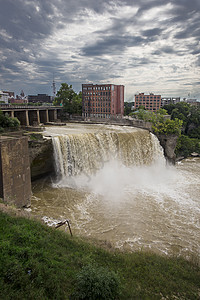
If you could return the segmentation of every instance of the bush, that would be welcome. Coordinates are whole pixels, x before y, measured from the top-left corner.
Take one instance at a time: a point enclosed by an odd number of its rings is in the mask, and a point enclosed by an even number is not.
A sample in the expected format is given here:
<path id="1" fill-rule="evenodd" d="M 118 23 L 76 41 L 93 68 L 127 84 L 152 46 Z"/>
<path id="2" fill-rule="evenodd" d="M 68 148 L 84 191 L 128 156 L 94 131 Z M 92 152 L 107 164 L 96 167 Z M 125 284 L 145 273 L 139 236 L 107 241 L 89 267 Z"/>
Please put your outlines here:
<path id="1" fill-rule="evenodd" d="M 182 156 L 186 157 L 190 155 L 191 153 L 196 152 L 199 154 L 200 154 L 200 140 L 198 139 L 189 138 L 188 136 L 182 135 L 178 138 L 176 149 L 176 153 L 178 156 Z"/>
<path id="2" fill-rule="evenodd" d="M 163 134 L 167 135 L 172 134 L 176 134 L 180 135 L 181 134 L 182 120 L 177 119 L 173 120 L 167 119 L 166 121 L 160 122 L 156 122 L 152 127 L 154 132 L 158 134 Z"/>
<path id="3" fill-rule="evenodd" d="M 72 297 L 72 299 L 93 300 L 101 299 L 102 300 L 108 300 L 116 299 L 120 292 L 120 281 L 117 274 L 102 267 L 98 268 L 91 265 L 86 265 L 88 266 L 83 267 L 81 271 L 77 274 L 76 288 L 75 292 Z"/>
<path id="4" fill-rule="evenodd" d="M 0 127 L 5 128 L 19 128 L 20 124 L 20 121 L 16 118 L 12 118 L 7 114 L 4 115 L 1 110 L 0 112 Z"/>

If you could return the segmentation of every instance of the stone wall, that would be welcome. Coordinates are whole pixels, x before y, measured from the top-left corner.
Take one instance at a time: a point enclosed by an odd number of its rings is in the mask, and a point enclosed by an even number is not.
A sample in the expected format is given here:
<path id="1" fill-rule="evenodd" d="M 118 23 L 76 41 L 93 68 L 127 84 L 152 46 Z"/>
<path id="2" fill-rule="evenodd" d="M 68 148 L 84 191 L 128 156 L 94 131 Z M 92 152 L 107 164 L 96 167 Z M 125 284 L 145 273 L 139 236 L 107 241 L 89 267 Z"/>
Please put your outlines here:
<path id="1" fill-rule="evenodd" d="M 31 188 L 30 165 L 29 158 L 28 141 L 28 137 L 0 137 L 0 197 L 3 198 L 3 201 L 8 204 L 14 204 L 18 207 L 29 206 L 31 199 Z"/>

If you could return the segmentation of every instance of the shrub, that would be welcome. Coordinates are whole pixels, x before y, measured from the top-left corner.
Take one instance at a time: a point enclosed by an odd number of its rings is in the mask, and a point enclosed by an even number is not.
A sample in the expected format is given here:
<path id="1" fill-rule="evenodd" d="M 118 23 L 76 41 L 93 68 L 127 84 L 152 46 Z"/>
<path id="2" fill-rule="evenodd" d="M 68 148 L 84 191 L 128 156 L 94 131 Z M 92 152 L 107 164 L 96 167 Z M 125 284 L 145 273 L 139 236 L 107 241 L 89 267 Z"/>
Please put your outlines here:
<path id="1" fill-rule="evenodd" d="M 120 292 L 120 281 L 116 273 L 102 267 L 98 268 L 92 265 L 88 265 L 83 267 L 81 271 L 78 273 L 76 283 L 76 288 L 75 292 L 72 297 L 72 299 L 83 300 L 95 300 L 99 299 L 104 300 L 108 300 L 116 299 Z"/>
<path id="2" fill-rule="evenodd" d="M 182 135 L 178 138 L 176 149 L 176 153 L 177 155 L 186 157 L 190 155 L 192 152 L 196 152 L 200 154 L 200 140 L 198 139 L 189 138 L 188 136 Z"/>
<path id="3" fill-rule="evenodd" d="M 7 113 L 4 115 L 1 110 L 0 113 L 0 127 L 5 128 L 11 128 L 9 127 L 15 128 L 19 128 L 20 124 L 19 120 L 16 118 L 11 118 Z"/>
<path id="4" fill-rule="evenodd" d="M 173 120 L 167 119 L 166 121 L 162 122 L 156 122 L 152 127 L 155 133 L 168 135 L 171 134 L 176 134 L 180 135 L 181 134 L 182 120 L 177 119 Z"/>

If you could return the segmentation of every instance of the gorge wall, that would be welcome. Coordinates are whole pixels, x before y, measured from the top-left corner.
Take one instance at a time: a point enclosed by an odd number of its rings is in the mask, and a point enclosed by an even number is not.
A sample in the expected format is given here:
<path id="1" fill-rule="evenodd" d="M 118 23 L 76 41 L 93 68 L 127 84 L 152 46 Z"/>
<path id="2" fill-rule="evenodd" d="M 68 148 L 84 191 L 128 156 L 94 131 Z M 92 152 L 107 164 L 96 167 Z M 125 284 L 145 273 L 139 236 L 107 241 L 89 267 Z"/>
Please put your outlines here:
<path id="1" fill-rule="evenodd" d="M 53 140 L 49 139 L 40 138 L 39 140 L 30 140 L 29 143 L 29 155 L 31 170 L 31 180 L 35 180 L 50 174 L 54 172 L 54 165 L 53 150 L 52 141 Z"/>
<path id="2" fill-rule="evenodd" d="M 178 137 L 179 136 L 174 134 L 168 135 L 158 134 L 157 137 L 160 143 L 164 150 L 164 155 L 168 163 L 173 164 L 175 164 L 176 158 L 176 156 L 175 151 Z"/>

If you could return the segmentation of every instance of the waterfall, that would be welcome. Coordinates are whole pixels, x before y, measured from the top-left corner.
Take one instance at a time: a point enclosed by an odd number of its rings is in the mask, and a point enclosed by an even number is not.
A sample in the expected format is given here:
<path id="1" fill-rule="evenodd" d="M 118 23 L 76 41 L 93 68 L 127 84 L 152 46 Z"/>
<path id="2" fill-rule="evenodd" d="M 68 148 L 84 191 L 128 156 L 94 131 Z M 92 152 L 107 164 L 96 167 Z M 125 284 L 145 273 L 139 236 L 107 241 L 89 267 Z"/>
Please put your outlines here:
<path id="1" fill-rule="evenodd" d="M 154 162 L 160 160 L 164 163 L 164 159 L 162 147 L 161 147 L 157 138 L 151 133 L 145 130 L 138 130 L 132 132 L 123 130 L 122 132 L 106 131 L 91 133 L 69 134 L 61 135 L 52 137 L 54 152 L 56 172 L 58 177 L 62 178 L 79 175 L 82 173 L 91 175 L 94 174 L 103 167 L 105 163 L 111 160 L 118 160 L 125 166 L 135 166 L 150 165 Z"/>

